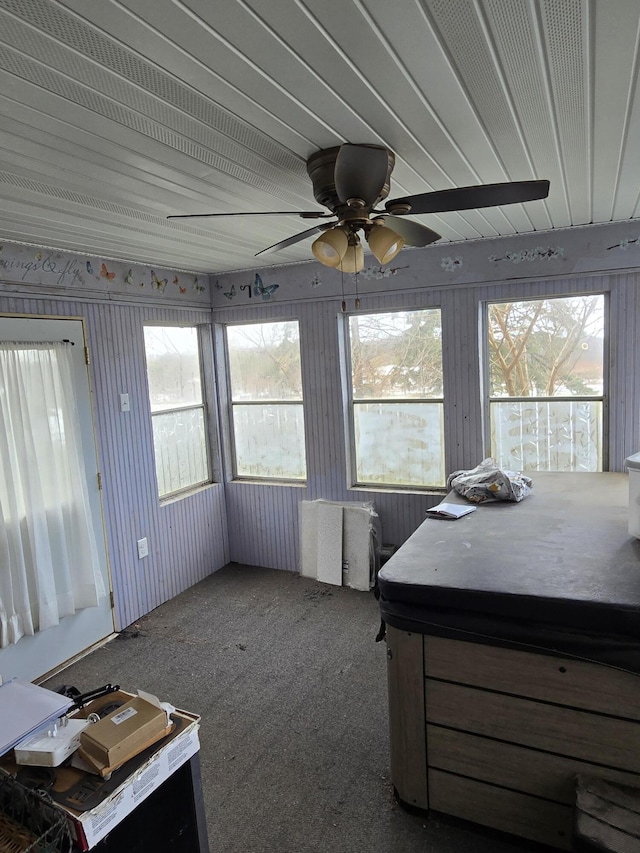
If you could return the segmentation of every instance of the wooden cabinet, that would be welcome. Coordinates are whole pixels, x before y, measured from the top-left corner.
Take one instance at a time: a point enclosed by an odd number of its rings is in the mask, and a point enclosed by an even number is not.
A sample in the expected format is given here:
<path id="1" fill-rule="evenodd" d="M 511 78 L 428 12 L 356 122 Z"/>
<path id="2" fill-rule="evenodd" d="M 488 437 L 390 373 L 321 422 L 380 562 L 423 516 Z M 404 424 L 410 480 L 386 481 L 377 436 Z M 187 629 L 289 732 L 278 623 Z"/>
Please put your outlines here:
<path id="1" fill-rule="evenodd" d="M 576 774 L 581 773 L 640 787 L 640 676 L 603 665 L 526 651 L 422 635 L 388 627 L 388 674 L 393 784 L 401 801 L 411 806 L 438 811 L 567 850 L 571 848 Z"/>

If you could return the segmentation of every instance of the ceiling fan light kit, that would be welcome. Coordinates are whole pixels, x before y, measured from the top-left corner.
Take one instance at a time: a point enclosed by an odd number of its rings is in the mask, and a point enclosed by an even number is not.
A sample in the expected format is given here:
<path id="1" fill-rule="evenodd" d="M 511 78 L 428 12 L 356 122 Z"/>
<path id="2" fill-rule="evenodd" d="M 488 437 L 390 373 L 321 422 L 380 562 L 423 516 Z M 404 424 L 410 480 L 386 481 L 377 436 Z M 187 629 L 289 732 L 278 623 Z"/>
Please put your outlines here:
<path id="1" fill-rule="evenodd" d="M 338 226 L 324 232 L 313 242 L 312 247 L 313 254 L 320 263 L 330 267 L 338 267 L 347 252 L 349 242 L 348 234 L 345 228 Z"/>
<path id="2" fill-rule="evenodd" d="M 355 229 L 341 225 L 337 225 L 321 234 L 312 244 L 312 250 L 315 257 L 323 265 L 334 268 L 340 267 L 343 272 L 358 272 L 364 267 L 364 251 Z M 370 249 L 380 264 L 387 264 L 397 255 L 404 245 L 404 239 L 394 231 L 382 224 L 381 219 L 366 227 L 365 232 Z M 358 269 L 350 269 L 358 264 Z M 350 259 L 346 260 L 346 255 L 350 255 Z M 354 250 L 349 252 L 350 246 Z"/>
<path id="3" fill-rule="evenodd" d="M 364 263 L 364 251 L 361 243 L 356 234 L 353 234 L 353 241 L 351 238 L 347 250 L 339 266 L 342 273 L 356 273 L 363 269 Z"/>
<path id="4" fill-rule="evenodd" d="M 376 220 L 373 226 L 367 235 L 367 241 L 372 252 L 380 264 L 384 265 L 393 260 L 403 247 L 405 243 L 404 239 L 396 232 L 382 224 L 380 220 Z"/>
<path id="5" fill-rule="evenodd" d="M 389 263 L 404 246 L 423 247 L 441 239 L 441 235 L 421 223 L 403 217 L 521 203 L 547 198 L 549 191 L 549 180 L 532 180 L 478 185 L 427 192 L 386 201 L 383 210 L 375 208 L 389 195 L 391 174 L 395 163 L 395 154 L 384 146 L 347 143 L 313 153 L 307 161 L 307 171 L 311 180 L 315 201 L 332 211 L 293 211 L 247 212 L 243 215 L 297 214 L 301 219 L 326 219 L 335 216 L 335 221 L 320 224 L 283 240 L 256 254 L 281 250 L 322 231 L 312 244 L 312 251 L 317 260 L 327 266 L 355 273 L 364 267 L 364 251 L 357 232 L 363 232 L 374 255 L 380 264 Z M 175 214 L 169 219 L 208 216 L 242 215 L 242 213 Z"/>

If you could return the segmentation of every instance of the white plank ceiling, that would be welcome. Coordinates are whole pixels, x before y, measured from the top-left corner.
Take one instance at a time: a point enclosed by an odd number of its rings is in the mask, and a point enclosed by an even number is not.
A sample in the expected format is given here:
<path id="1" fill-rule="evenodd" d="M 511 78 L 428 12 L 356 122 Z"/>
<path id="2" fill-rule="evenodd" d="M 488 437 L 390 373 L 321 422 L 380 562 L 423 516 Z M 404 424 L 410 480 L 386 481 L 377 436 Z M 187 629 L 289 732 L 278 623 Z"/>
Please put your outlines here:
<path id="1" fill-rule="evenodd" d="M 167 221 L 167 214 L 316 209 L 305 161 L 316 150 L 347 142 L 384 144 L 397 154 L 389 198 L 471 184 L 549 178 L 552 186 L 547 200 L 474 211 L 424 215 L 417 220 L 441 233 L 443 242 L 636 218 L 640 212 L 640 92 L 638 86 L 640 0 L 123 0 L 0 0 L 0 240 L 26 242 L 93 255 L 201 272 L 217 272 L 311 259 L 310 239 L 275 254 L 255 258 L 255 252 L 313 225 L 293 215 Z"/>

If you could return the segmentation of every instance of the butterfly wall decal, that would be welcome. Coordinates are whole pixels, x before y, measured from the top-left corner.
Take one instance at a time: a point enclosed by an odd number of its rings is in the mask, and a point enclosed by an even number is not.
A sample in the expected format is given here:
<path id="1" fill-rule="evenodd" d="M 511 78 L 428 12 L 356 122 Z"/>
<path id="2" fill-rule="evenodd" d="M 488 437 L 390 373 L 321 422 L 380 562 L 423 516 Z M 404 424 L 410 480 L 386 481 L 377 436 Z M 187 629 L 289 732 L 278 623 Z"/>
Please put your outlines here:
<path id="1" fill-rule="evenodd" d="M 255 296 L 262 296 L 262 299 L 266 301 L 270 300 L 272 296 L 278 288 L 279 284 L 273 284 L 266 286 L 264 286 L 260 275 L 256 272 L 254 281 L 253 292 Z"/>
<path id="2" fill-rule="evenodd" d="M 86 267 L 87 271 L 89 274 L 93 274 L 94 271 L 91 265 L 90 261 L 86 261 Z"/>
<path id="3" fill-rule="evenodd" d="M 107 279 L 108 281 L 112 281 L 115 277 L 116 273 L 112 271 L 113 272 L 109 272 L 104 262 L 101 265 L 100 276 Z"/>
<path id="4" fill-rule="evenodd" d="M 168 280 L 166 278 L 161 280 L 157 277 L 156 273 L 152 270 L 150 270 L 152 281 L 153 287 L 162 292 L 163 292 L 166 286 Z"/>
<path id="5" fill-rule="evenodd" d="M 224 296 L 229 299 L 234 299 L 236 292 L 235 284 L 233 284 L 230 292 L 224 292 Z"/>

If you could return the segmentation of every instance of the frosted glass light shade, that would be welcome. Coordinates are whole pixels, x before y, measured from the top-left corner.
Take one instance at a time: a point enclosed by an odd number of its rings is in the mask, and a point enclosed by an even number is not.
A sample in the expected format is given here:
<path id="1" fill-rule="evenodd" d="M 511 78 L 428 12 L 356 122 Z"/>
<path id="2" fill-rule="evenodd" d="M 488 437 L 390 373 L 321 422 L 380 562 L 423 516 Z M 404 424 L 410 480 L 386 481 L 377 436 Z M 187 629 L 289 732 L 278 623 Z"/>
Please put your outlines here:
<path id="1" fill-rule="evenodd" d="M 348 237 L 344 230 L 340 228 L 333 228 L 321 234 L 312 244 L 312 251 L 317 260 L 323 264 L 330 267 L 338 267 L 340 264 L 348 248 Z"/>
<path id="2" fill-rule="evenodd" d="M 364 263 L 364 249 L 359 241 L 354 245 L 349 245 L 340 265 L 341 272 L 350 273 L 356 273 L 363 269 Z"/>
<path id="3" fill-rule="evenodd" d="M 381 264 L 385 264 L 392 260 L 400 251 L 404 245 L 404 239 L 390 228 L 379 225 L 371 229 L 367 239 L 372 252 L 376 258 Z"/>

